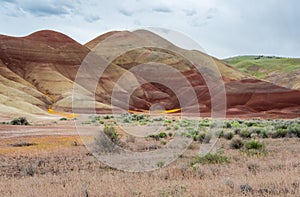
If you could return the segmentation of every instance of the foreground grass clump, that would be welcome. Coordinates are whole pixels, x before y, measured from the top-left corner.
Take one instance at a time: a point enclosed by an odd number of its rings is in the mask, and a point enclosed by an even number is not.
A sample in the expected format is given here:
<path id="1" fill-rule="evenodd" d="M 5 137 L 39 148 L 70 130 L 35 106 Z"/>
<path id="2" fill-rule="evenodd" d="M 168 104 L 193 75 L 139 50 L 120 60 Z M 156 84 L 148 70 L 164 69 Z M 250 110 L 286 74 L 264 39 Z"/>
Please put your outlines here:
<path id="1" fill-rule="evenodd" d="M 246 142 L 245 141 L 244 147 L 244 151 L 249 155 L 266 155 L 267 153 L 265 149 L 265 144 L 264 144 L 258 140 L 254 139 L 255 140 L 250 140 Z"/>
<path id="2" fill-rule="evenodd" d="M 261 150 L 265 148 L 265 145 L 257 140 L 249 140 L 251 141 L 247 141 L 245 144 L 245 148 L 248 150 L 253 149 L 257 150 Z"/>
<path id="3" fill-rule="evenodd" d="M 13 119 L 10 123 L 12 125 L 29 125 L 29 124 L 28 120 L 24 117 L 21 117 Z"/>
<path id="4" fill-rule="evenodd" d="M 288 126 L 287 131 L 288 129 L 288 134 L 291 136 L 295 136 L 299 138 L 300 138 L 300 126 L 299 122 L 297 123 L 295 122 Z"/>
<path id="5" fill-rule="evenodd" d="M 111 141 L 116 142 L 118 141 L 119 136 L 116 130 L 115 126 L 111 125 L 104 125 L 104 131 L 103 129 L 104 134 L 108 136 Z"/>
<path id="6" fill-rule="evenodd" d="M 244 144 L 243 140 L 239 137 L 236 137 L 232 139 L 230 143 L 230 147 L 233 149 L 241 149 L 244 145 Z"/>
<path id="7" fill-rule="evenodd" d="M 204 156 L 199 156 L 201 155 L 196 156 L 193 162 L 192 161 L 192 165 L 199 164 L 216 164 L 225 163 L 229 163 L 229 159 L 225 156 L 224 156 L 219 153 L 209 153 Z"/>
<path id="8" fill-rule="evenodd" d="M 17 142 L 12 144 L 11 145 L 11 146 L 16 147 L 22 147 L 31 146 L 38 145 L 36 143 L 26 142 Z"/>

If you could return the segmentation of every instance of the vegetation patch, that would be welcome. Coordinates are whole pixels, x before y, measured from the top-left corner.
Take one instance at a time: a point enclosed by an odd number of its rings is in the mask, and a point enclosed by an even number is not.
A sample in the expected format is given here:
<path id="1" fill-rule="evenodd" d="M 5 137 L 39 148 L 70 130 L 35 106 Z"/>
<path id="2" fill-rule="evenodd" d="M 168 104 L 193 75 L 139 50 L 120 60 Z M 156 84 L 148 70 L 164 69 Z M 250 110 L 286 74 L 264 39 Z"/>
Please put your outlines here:
<path id="1" fill-rule="evenodd" d="M 36 143 L 26 142 L 17 142 L 12 144 L 11 145 L 11 146 L 16 147 L 22 147 L 31 146 L 38 145 Z"/>
<path id="2" fill-rule="evenodd" d="M 209 153 L 203 156 L 199 156 L 201 155 L 196 156 L 193 162 L 192 161 L 192 165 L 199 164 L 216 164 L 225 163 L 229 163 L 229 159 L 225 156 L 224 156 L 219 153 Z"/>
<path id="3" fill-rule="evenodd" d="M 30 125 L 28 121 L 25 117 L 21 117 L 13 119 L 10 123 L 12 125 Z"/>

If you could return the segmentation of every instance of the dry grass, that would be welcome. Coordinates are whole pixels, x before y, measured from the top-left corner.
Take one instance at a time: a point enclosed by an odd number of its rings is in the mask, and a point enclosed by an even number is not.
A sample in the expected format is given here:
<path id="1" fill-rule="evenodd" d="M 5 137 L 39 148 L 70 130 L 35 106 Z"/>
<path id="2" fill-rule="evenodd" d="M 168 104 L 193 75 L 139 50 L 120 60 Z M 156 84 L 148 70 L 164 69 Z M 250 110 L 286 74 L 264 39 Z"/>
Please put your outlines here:
<path id="1" fill-rule="evenodd" d="M 75 145 L 82 145 L 81 138 L 78 136 L 71 135 L 69 136 L 43 136 L 21 137 L 16 137 L 3 140 L 0 140 L 0 154 L 23 154 L 33 153 L 46 152 L 50 151 L 59 150 L 63 148 L 67 148 Z M 15 146 L 14 148 L 14 145 L 19 144 L 23 144 L 21 143 L 35 144 L 32 146 Z M 88 137 L 85 137 L 85 140 L 89 140 Z"/>
<path id="2" fill-rule="evenodd" d="M 299 139 L 266 139 L 265 141 L 268 155 L 250 156 L 238 150 L 234 150 L 230 149 L 230 142 L 223 139 L 220 142 L 221 149 L 230 160 L 230 164 L 213 164 L 197 165 L 193 167 L 190 164 L 193 160 L 198 148 L 199 144 L 194 144 L 193 148 L 189 149 L 183 156 L 169 166 L 153 172 L 135 173 L 131 173 L 118 171 L 105 166 L 96 160 L 92 155 L 88 153 L 84 146 L 65 146 L 59 149 L 52 149 L 51 151 L 37 152 L 33 154 L 18 152 L 7 154 L 1 154 L 0 159 L 1 168 L 0 187 L 0 196 L 87 196 L 132 196 L 242 196 L 240 185 L 247 184 L 251 186 L 253 192 L 248 192 L 246 196 L 300 196 L 300 185 L 300 161 L 298 151 L 300 146 Z M 74 139 L 65 141 L 68 143 Z M 28 147 L 19 147 L 25 149 Z"/>

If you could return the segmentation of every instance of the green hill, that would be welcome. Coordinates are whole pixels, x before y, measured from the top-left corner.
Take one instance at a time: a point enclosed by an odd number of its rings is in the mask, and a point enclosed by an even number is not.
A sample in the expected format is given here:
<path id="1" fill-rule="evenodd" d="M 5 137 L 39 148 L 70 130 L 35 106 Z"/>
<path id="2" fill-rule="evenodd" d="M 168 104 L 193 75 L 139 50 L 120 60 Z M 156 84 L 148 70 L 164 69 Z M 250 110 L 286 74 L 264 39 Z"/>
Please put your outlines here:
<path id="1" fill-rule="evenodd" d="M 263 80 L 269 81 L 277 85 L 293 89 L 300 89 L 300 58 L 287 58 L 271 56 L 239 56 L 230 58 L 222 60 L 235 67 L 239 70 Z"/>

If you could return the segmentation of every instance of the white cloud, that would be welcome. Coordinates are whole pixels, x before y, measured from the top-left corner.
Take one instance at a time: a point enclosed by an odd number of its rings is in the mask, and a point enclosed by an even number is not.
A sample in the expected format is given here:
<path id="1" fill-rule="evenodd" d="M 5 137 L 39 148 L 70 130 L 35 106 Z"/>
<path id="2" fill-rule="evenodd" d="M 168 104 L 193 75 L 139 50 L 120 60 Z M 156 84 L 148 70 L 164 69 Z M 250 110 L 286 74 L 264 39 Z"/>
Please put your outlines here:
<path id="1" fill-rule="evenodd" d="M 182 32 L 198 42 L 207 52 L 218 57 L 223 57 L 241 54 L 271 54 L 285 56 L 299 56 L 300 46 L 300 27 L 297 22 L 300 21 L 300 14 L 297 9 L 300 7 L 300 3 L 296 0 L 289 0 L 288 3 L 279 0 L 269 1 L 271 0 L 261 1 L 255 0 L 246 2 L 235 0 L 222 1 L 212 0 L 188 0 L 184 1 L 180 0 L 165 1 L 155 0 L 117 0 L 113 1 L 109 0 L 104 0 L 100 1 L 96 0 L 87 1 L 79 0 L 41 0 L 37 1 L 29 0 L 1 0 L 0 5 L 1 28 L 0 34 L 4 34 L 22 36 L 41 29 L 51 29 L 63 32 L 78 41 L 84 43 L 97 36 L 107 31 L 119 29 L 134 29 L 144 27 L 154 26 L 168 28 Z"/>

